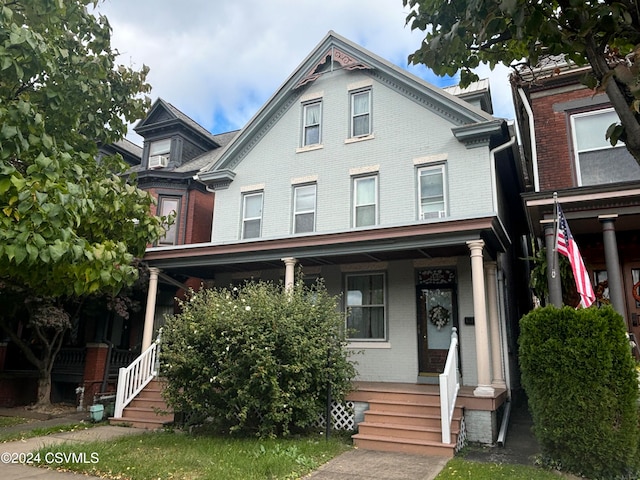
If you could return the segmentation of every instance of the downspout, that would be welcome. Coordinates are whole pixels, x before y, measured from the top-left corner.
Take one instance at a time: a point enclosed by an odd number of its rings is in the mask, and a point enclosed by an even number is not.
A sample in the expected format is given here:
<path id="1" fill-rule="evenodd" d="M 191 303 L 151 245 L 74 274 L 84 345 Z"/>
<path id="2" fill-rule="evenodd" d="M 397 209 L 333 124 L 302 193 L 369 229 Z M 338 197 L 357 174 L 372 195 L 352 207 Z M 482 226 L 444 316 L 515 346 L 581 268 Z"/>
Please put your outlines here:
<path id="1" fill-rule="evenodd" d="M 518 88 L 518 93 L 521 99 L 523 105 L 527 113 L 529 128 L 529 132 L 532 161 L 534 181 L 534 188 L 535 192 L 540 192 L 539 176 L 537 158 L 536 133 L 535 134 L 534 118 L 532 110 L 528 100 L 522 88 Z"/>
<path id="2" fill-rule="evenodd" d="M 516 141 L 516 136 L 512 135 L 509 141 L 496 147 L 490 151 L 490 160 L 492 184 L 492 194 L 493 212 L 498 216 L 498 199 L 497 188 L 496 165 L 496 161 L 495 154 L 508 148 L 513 146 Z"/>

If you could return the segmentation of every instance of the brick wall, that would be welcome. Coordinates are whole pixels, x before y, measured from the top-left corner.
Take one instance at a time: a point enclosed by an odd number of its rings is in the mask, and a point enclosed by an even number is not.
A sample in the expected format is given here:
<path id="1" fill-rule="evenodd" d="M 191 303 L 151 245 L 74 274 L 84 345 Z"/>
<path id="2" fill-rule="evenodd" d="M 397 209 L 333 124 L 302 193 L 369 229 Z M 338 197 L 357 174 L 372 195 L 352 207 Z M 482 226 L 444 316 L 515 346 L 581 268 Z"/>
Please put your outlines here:
<path id="1" fill-rule="evenodd" d="M 185 220 L 186 227 L 185 240 L 185 244 L 208 242 L 211 240 L 211 236 L 214 202 L 214 194 L 212 193 L 195 190 L 191 190 L 189 194 L 187 214 Z"/>
<path id="2" fill-rule="evenodd" d="M 554 104 L 564 103 L 593 96 L 593 91 L 584 88 L 579 90 L 569 91 L 561 90 L 538 93 L 532 100 L 532 107 L 535 121 L 540 187 L 542 191 L 576 187 L 575 170 L 573 159 L 571 132 L 569 126 L 569 116 L 566 111 L 554 111 Z"/>

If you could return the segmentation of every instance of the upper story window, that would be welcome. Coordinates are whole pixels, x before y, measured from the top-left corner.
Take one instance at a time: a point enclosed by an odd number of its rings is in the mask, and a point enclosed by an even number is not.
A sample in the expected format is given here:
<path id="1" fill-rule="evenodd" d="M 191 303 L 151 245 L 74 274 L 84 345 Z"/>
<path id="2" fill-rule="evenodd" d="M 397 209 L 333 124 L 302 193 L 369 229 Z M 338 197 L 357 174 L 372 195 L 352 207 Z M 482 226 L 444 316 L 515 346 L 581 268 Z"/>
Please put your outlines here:
<path id="1" fill-rule="evenodd" d="M 262 212 L 263 206 L 263 192 L 255 192 L 251 193 L 247 193 L 243 195 L 243 205 L 242 228 L 241 236 L 243 239 L 258 238 L 261 236 Z"/>
<path id="2" fill-rule="evenodd" d="M 163 139 L 151 143 L 149 149 L 149 168 L 159 168 L 168 166 L 171 144 L 171 139 Z"/>
<path id="3" fill-rule="evenodd" d="M 572 115 L 571 119 L 578 186 L 595 185 L 640 179 L 640 167 L 624 146 L 623 142 L 619 142 L 614 148 L 605 137 L 605 133 L 611 124 L 619 122 L 618 116 L 613 109 L 603 109 L 601 110 Z"/>
<path id="4" fill-rule="evenodd" d="M 321 110 L 322 102 L 317 100 L 303 105 L 303 131 L 302 146 L 316 145 L 321 143 Z"/>
<path id="5" fill-rule="evenodd" d="M 367 88 L 367 90 L 351 93 L 351 111 L 350 134 L 351 137 L 358 137 L 370 135 L 372 131 L 371 126 L 371 90 Z"/>
<path id="6" fill-rule="evenodd" d="M 316 201 L 316 184 L 299 186 L 294 187 L 293 228 L 293 233 L 303 233 L 315 231 Z"/>
<path id="7" fill-rule="evenodd" d="M 380 273 L 368 274 L 347 275 L 346 280 L 346 296 L 347 318 L 346 322 L 349 336 L 352 340 L 385 340 L 386 336 L 385 307 L 385 283 L 384 274 Z"/>
<path id="8" fill-rule="evenodd" d="M 421 220 L 437 218 L 444 218 L 446 214 L 445 165 L 434 165 L 436 166 L 423 167 L 418 169 L 418 185 L 419 217 Z"/>
<path id="9" fill-rule="evenodd" d="M 160 196 L 158 202 L 158 214 L 161 216 L 168 216 L 174 213 L 174 222 L 167 230 L 164 237 L 160 238 L 158 242 L 159 245 L 177 245 L 177 237 L 179 222 L 179 212 L 180 198 L 178 197 Z"/>
<path id="10" fill-rule="evenodd" d="M 353 221 L 354 227 L 361 227 L 375 225 L 377 224 L 377 175 L 362 177 L 355 177 L 353 180 Z"/>

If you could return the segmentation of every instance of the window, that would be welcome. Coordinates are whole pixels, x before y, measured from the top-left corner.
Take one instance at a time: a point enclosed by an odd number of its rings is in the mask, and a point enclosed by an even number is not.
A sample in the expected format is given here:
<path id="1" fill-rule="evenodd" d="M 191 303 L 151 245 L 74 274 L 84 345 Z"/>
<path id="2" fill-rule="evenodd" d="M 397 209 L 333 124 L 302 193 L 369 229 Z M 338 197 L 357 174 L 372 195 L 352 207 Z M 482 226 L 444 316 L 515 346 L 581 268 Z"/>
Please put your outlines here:
<path id="1" fill-rule="evenodd" d="M 149 147 L 149 168 L 159 168 L 168 166 L 170 151 L 171 143 L 171 139 L 165 139 L 152 142 Z"/>
<path id="2" fill-rule="evenodd" d="M 368 274 L 350 275 L 346 277 L 347 291 L 346 299 L 347 315 L 347 327 L 350 339 L 373 340 L 382 340 L 386 339 L 385 324 L 385 307 L 384 274 Z"/>
<path id="3" fill-rule="evenodd" d="M 303 105 L 303 133 L 302 146 L 316 145 L 321 143 L 321 101 L 315 101 L 315 102 Z"/>
<path id="4" fill-rule="evenodd" d="M 313 232 L 315 228 L 316 191 L 316 187 L 315 183 L 310 185 L 298 186 L 294 187 L 294 211 L 293 232 L 298 233 Z"/>
<path id="5" fill-rule="evenodd" d="M 423 220 L 425 219 L 442 218 L 446 216 L 444 165 L 438 165 L 436 166 L 426 167 L 418 169 L 419 211 L 419 218 Z"/>
<path id="6" fill-rule="evenodd" d="M 377 176 L 369 176 L 367 177 L 360 177 L 354 178 L 353 183 L 354 200 L 353 201 L 354 208 L 353 219 L 355 227 L 360 227 L 373 225 L 377 225 Z"/>
<path id="7" fill-rule="evenodd" d="M 261 192 L 243 194 L 243 210 L 242 239 L 257 238 L 261 236 L 261 226 L 263 202 L 263 193 Z"/>
<path id="8" fill-rule="evenodd" d="M 168 216 L 174 213 L 174 222 L 167 230 L 164 237 L 160 238 L 158 242 L 159 245 L 177 245 L 177 235 L 179 222 L 178 219 L 178 213 L 180 201 L 180 197 L 166 197 L 160 196 L 159 199 L 158 211 L 160 216 Z"/>
<path id="9" fill-rule="evenodd" d="M 617 115 L 613 109 L 605 109 L 598 111 L 572 115 L 571 119 L 578 185 L 596 185 L 631 180 L 640 179 L 640 167 L 626 149 L 620 141 L 614 148 L 605 137 L 606 131 L 611 124 L 619 122 Z"/>
<path id="10" fill-rule="evenodd" d="M 351 137 L 359 137 L 369 135 L 371 134 L 371 117 L 370 113 L 371 107 L 371 91 L 369 90 L 356 92 L 351 94 Z"/>

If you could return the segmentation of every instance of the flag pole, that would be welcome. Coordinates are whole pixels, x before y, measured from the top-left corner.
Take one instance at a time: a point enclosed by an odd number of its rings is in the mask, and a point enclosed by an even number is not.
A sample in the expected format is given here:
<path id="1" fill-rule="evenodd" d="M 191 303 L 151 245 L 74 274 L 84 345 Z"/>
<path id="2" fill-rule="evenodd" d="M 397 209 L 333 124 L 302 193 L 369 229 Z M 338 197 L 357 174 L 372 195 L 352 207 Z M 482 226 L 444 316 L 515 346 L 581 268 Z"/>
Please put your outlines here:
<path id="1" fill-rule="evenodd" d="M 558 238 L 558 205 L 557 192 L 553 192 L 553 201 L 554 199 L 553 208 L 553 217 L 554 239 L 554 245 L 552 258 L 551 273 L 551 277 L 554 278 L 556 277 L 556 266 Z"/>

